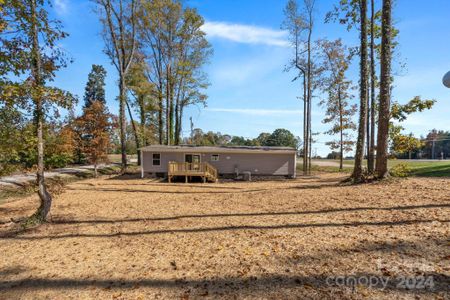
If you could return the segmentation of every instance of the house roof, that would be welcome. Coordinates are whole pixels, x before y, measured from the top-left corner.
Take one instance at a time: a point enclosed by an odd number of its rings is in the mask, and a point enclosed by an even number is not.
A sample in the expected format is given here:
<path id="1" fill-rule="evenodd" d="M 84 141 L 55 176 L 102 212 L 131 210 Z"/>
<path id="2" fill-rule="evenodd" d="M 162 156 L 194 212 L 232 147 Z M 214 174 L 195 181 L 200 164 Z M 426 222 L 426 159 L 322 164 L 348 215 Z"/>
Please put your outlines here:
<path id="1" fill-rule="evenodd" d="M 281 147 L 259 146 L 206 146 L 184 145 L 171 146 L 163 145 L 151 145 L 144 147 L 140 148 L 141 151 L 146 152 L 185 152 L 189 151 L 191 152 L 208 153 L 212 152 L 221 153 L 296 153 L 296 149 L 289 147 Z"/>

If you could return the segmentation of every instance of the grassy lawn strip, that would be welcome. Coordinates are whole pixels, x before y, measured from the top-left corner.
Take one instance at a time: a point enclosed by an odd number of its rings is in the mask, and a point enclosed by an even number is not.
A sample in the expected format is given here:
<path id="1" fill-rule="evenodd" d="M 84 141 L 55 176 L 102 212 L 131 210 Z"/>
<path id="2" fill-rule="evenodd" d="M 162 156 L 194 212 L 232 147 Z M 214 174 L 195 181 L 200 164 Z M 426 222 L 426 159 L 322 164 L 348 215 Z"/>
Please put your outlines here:
<path id="1" fill-rule="evenodd" d="M 412 161 L 404 160 L 388 160 L 388 167 L 391 168 L 399 164 L 404 164 L 408 166 L 411 170 L 410 176 L 423 177 L 450 177 L 450 161 L 422 161 L 410 160 Z M 339 172 L 339 167 L 323 166 L 319 166 L 315 165 L 313 160 L 312 170 L 319 172 Z M 354 160 L 344 160 L 344 172 L 351 172 L 353 168 Z M 298 171 L 301 171 L 302 165 L 301 162 L 298 166 Z M 328 160 L 334 162 L 339 163 L 339 160 Z"/>
<path id="2" fill-rule="evenodd" d="M 411 169 L 411 175 L 419 177 L 450 177 L 450 161 L 444 161 L 442 162 L 416 162 L 406 163 Z M 391 162 L 391 165 L 398 164 L 398 162 L 393 161 L 395 162 Z"/>
<path id="3" fill-rule="evenodd" d="M 338 173 L 340 172 L 345 173 L 349 173 L 353 170 L 353 166 L 349 166 L 344 164 L 343 171 L 339 170 L 339 167 L 331 166 L 320 166 L 313 164 L 312 163 L 311 169 L 313 173 Z M 302 163 L 298 164 L 297 165 L 297 174 L 301 174 L 303 165 Z"/>

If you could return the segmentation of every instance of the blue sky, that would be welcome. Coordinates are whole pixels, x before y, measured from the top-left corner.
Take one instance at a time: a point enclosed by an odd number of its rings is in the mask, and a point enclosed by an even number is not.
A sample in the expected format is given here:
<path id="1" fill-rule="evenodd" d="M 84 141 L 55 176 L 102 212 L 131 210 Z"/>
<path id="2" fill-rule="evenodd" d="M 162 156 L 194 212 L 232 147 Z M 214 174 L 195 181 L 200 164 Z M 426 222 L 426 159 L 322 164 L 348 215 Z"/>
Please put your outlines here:
<path id="1" fill-rule="evenodd" d="M 284 0 L 189 0 L 188 5 L 197 8 L 206 21 L 204 29 L 214 49 L 214 54 L 206 68 L 211 84 L 207 92 L 209 97 L 207 108 L 193 107 L 186 110 L 183 134 L 189 135 L 188 119 L 192 116 L 195 126 L 203 129 L 247 137 L 255 137 L 261 132 L 271 132 L 277 128 L 285 128 L 300 136 L 302 131 L 302 102 L 296 98 L 302 94 L 298 83 L 290 81 L 296 74 L 282 72 L 292 52 L 286 42 L 286 33 L 279 29 L 283 19 Z M 405 102 L 418 95 L 428 99 L 436 99 L 437 103 L 432 110 L 411 116 L 403 125 L 406 131 L 421 135 L 434 128 L 450 130 L 450 89 L 446 89 L 441 83 L 442 77 L 450 68 L 450 20 L 448 16 L 450 0 L 397 0 L 394 11 L 395 24 L 400 30 L 399 38 L 401 61 L 406 63 L 406 70 L 396 69 L 394 100 Z M 55 85 L 72 92 L 82 98 L 87 77 L 92 64 L 103 64 L 108 72 L 106 84 L 108 104 L 112 113 L 117 113 L 117 74 L 107 58 L 103 53 L 103 41 L 100 35 L 101 28 L 92 2 L 88 0 L 54 0 L 53 13 L 63 24 L 70 37 L 62 41 L 61 46 L 74 58 L 74 63 L 57 74 Z M 342 39 L 350 46 L 358 45 L 357 32 L 348 32 L 339 24 L 323 24 L 323 17 L 337 0 L 317 0 L 315 38 Z M 320 132 L 327 130 L 327 125 L 322 124 L 323 109 L 313 104 L 313 131 Z M 325 142 L 334 138 L 321 134 L 313 147 L 320 156 L 330 152 Z M 348 74 L 357 83 L 358 61 L 355 60 Z M 76 111 L 80 112 L 81 103 Z"/>

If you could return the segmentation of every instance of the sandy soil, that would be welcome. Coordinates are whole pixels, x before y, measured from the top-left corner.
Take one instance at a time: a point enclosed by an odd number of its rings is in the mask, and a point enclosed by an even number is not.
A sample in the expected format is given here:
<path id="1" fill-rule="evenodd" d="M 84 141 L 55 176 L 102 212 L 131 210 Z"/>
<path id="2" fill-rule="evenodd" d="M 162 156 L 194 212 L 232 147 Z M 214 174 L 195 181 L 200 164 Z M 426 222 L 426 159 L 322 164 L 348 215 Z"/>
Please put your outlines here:
<path id="1" fill-rule="evenodd" d="M 313 299 L 448 299 L 450 278 L 450 179 L 411 179 L 349 187 L 337 184 L 343 175 L 328 174 L 315 177 L 265 182 L 231 182 L 212 184 L 168 184 L 147 179 L 109 178 L 86 180 L 71 184 L 55 200 L 50 223 L 17 235 L 0 237 L 0 299 L 63 299 L 67 298 L 126 299 L 214 299 L 221 298 L 290 299 L 306 298 Z M 32 213 L 38 203 L 35 196 L 0 205 L 0 218 L 2 222 Z M 11 225 L 2 223 L 0 230 L 4 234 Z M 360 281 L 352 286 L 351 276 Z"/>

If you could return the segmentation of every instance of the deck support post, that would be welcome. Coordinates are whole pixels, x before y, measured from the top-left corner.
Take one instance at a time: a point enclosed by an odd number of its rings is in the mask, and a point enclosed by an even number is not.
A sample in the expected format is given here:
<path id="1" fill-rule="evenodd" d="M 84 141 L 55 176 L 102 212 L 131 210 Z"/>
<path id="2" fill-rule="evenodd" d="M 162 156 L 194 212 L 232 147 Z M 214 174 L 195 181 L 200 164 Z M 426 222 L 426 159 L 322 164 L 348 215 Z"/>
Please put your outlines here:
<path id="1" fill-rule="evenodd" d="M 185 183 L 188 183 L 188 176 L 186 174 L 185 179 Z"/>

